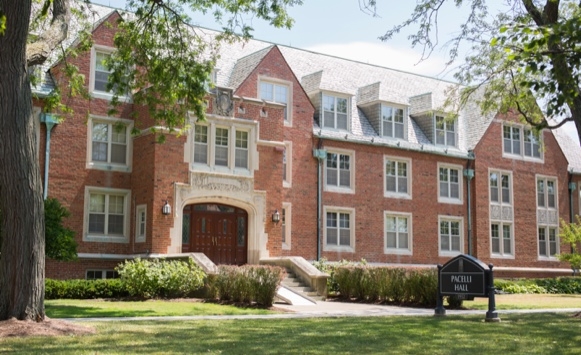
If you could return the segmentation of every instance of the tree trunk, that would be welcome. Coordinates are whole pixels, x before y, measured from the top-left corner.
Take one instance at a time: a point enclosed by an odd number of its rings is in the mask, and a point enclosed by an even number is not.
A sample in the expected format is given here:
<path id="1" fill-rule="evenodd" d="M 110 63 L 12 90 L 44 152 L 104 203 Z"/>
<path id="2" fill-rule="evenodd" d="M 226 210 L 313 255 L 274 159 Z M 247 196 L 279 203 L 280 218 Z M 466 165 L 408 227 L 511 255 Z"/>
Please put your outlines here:
<path id="1" fill-rule="evenodd" d="M 0 0 L 0 7 L 5 13 L 7 20 L 5 34 L 0 36 L 0 203 L 2 231 L 2 244 L 0 258 L 0 321 L 14 317 L 18 319 L 40 321 L 44 320 L 44 273 L 45 257 L 44 234 L 44 210 L 36 138 L 33 121 L 32 108 L 32 97 L 26 62 L 26 42 L 28 33 L 31 7 L 31 0 Z"/>

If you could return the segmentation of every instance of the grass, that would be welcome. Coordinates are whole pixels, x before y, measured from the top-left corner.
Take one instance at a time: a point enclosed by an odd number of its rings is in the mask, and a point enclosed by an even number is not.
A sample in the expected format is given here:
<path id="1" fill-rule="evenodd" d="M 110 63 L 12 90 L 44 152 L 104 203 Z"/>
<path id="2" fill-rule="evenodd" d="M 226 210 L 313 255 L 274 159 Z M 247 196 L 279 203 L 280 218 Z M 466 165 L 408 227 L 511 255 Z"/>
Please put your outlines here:
<path id="1" fill-rule="evenodd" d="M 581 319 L 565 314 L 549 314 L 503 314 L 501 323 L 485 323 L 482 316 L 411 317 L 336 318 L 196 321 L 112 322 L 82 323 L 96 327 L 99 332 L 95 335 L 74 337 L 67 336 L 48 339 L 40 337 L 3 339 L 0 343 L 0 353 L 38 354 L 51 354 L 71 353 L 78 354 L 121 354 L 132 353 L 165 354 L 169 353 L 210 354 L 475 354 L 519 353 L 524 354 L 576 354 L 580 353 L 581 335 Z"/>
<path id="2" fill-rule="evenodd" d="M 267 314 L 273 312 L 265 309 L 245 308 L 241 308 L 233 306 L 210 303 L 187 301 L 164 301 L 160 300 L 138 301 L 139 302 L 129 301 L 85 300 L 45 300 L 45 307 L 46 315 L 50 318 L 79 318 L 102 317 L 130 317 L 153 316 L 174 316 L 203 315 L 234 315 Z"/>
<path id="3" fill-rule="evenodd" d="M 577 294 L 566 295 L 546 294 L 500 294 L 495 296 L 496 310 L 523 309 L 548 309 L 581 308 L 581 295 Z M 488 310 L 488 298 L 476 298 L 472 301 L 464 301 L 462 305 L 466 308 L 471 309 Z"/>

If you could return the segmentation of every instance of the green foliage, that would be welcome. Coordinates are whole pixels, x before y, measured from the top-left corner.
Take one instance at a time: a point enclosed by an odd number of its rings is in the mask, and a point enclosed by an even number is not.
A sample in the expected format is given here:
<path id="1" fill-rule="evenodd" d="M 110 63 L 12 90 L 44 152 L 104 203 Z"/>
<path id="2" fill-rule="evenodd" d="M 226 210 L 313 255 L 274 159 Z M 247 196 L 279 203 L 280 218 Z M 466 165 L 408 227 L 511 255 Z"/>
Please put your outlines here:
<path id="1" fill-rule="evenodd" d="M 0 35 L 3 35 L 6 29 L 6 16 L 2 10 L 0 8 Z"/>
<path id="2" fill-rule="evenodd" d="M 190 257 L 187 262 L 178 260 L 161 260 L 157 259 L 149 260 L 138 259 L 125 261 L 116 268 L 126 288 L 131 296 L 142 298 L 147 298 L 164 297 L 168 298 L 183 297 L 188 297 L 203 286 L 206 274 L 202 270 Z"/>
<path id="3" fill-rule="evenodd" d="M 486 0 L 419 0 L 408 19 L 390 29 L 381 39 L 386 41 L 406 27 L 415 27 L 417 31 L 408 37 L 412 45 L 423 47 L 422 60 L 428 58 L 440 43 L 438 36 L 439 11 L 452 11 L 449 7 L 445 10 L 445 3 L 461 8 L 466 6 L 469 12 L 456 33 L 445 45 L 449 55 L 449 65 L 458 59 L 459 48 L 462 43 L 471 45 L 471 50 L 463 63 L 458 66 L 455 78 L 466 88 L 459 92 L 457 88 L 450 91 L 448 99 L 442 110 L 456 112 L 472 103 L 478 103 L 483 114 L 505 113 L 512 110 L 537 130 L 545 128 L 555 128 L 567 121 L 581 122 L 581 115 L 578 108 L 581 104 L 581 51 L 579 45 L 581 41 L 581 9 L 576 2 L 547 0 L 541 1 L 509 0 L 504 5 L 506 10 L 495 14 L 490 12 Z M 376 14 L 376 0 L 366 0 L 371 13 Z M 551 124 L 544 118 L 557 118 L 564 120 L 558 124 Z"/>
<path id="4" fill-rule="evenodd" d="M 353 299 L 364 302 L 382 302 L 400 304 L 410 304 L 424 306 L 435 306 L 437 299 L 437 271 L 432 269 L 412 269 L 381 267 L 376 267 L 365 265 L 350 264 L 338 266 L 334 269 L 334 279 L 337 285 L 340 297 L 346 299 Z"/>
<path id="5" fill-rule="evenodd" d="M 531 294 L 581 294 L 581 278 L 577 277 L 558 277 L 556 278 L 528 279 L 515 279 L 511 280 L 503 279 L 495 279 L 495 288 L 505 293 L 510 293 L 514 294 L 518 293 Z"/>
<path id="6" fill-rule="evenodd" d="M 221 300 L 249 304 L 255 302 L 264 306 L 268 307 L 272 305 L 279 285 L 285 274 L 283 269 L 279 267 L 256 265 L 247 265 L 239 267 L 223 265 L 219 267 L 219 272 L 213 279 L 211 286 L 215 297 Z"/>
<path id="7" fill-rule="evenodd" d="M 50 258 L 61 261 L 72 261 L 77 259 L 77 244 L 74 237 L 75 233 L 70 229 L 63 226 L 63 219 L 70 216 L 70 212 L 61 205 L 59 201 L 53 198 L 46 198 L 45 203 L 45 255 Z M 1 211 L 0 212 L 0 249 L 2 244 L 2 234 Z"/>
<path id="8" fill-rule="evenodd" d="M 74 237 L 75 235 L 74 231 L 63 226 L 63 219 L 70 216 L 70 212 L 60 204 L 59 200 L 52 198 L 46 198 L 45 203 L 45 253 L 47 257 L 61 261 L 71 261 L 77 259 L 77 244 Z"/>
<path id="9" fill-rule="evenodd" d="M 45 279 L 45 299 L 85 299 L 108 298 L 122 298 L 127 297 L 129 293 L 120 279 L 79 280 L 81 279 L 63 280 Z"/>
<path id="10" fill-rule="evenodd" d="M 571 244 L 571 253 L 563 253 L 559 254 L 559 260 L 567 262 L 572 266 L 570 267 L 577 270 L 581 269 L 581 250 L 579 249 L 581 245 L 581 217 L 578 215 L 576 215 L 576 223 L 566 223 L 562 218 L 561 220 L 560 237 L 561 241 Z"/>
<path id="11" fill-rule="evenodd" d="M 344 259 L 338 262 L 328 262 L 326 258 L 322 258 L 318 261 L 314 261 L 313 264 L 317 269 L 329 275 L 327 279 L 327 291 L 330 296 L 339 292 L 339 287 L 337 282 L 335 278 L 335 271 L 339 266 L 352 265 L 358 264 Z"/>
<path id="12" fill-rule="evenodd" d="M 114 114 L 127 93 L 131 93 L 133 103 L 147 107 L 152 118 L 170 132 L 179 131 L 188 128 L 190 113 L 197 119 L 204 120 L 206 108 L 205 98 L 210 88 L 210 80 L 222 42 L 238 40 L 235 32 L 240 31 L 243 38 L 249 38 L 252 30 L 242 19 L 247 15 L 253 15 L 269 22 L 272 26 L 290 28 L 293 22 L 286 12 L 287 7 L 303 3 L 297 0 L 255 0 L 245 1 L 235 0 L 199 1 L 195 0 L 173 1 L 150 1 L 128 0 L 127 7 L 135 16 L 127 16 L 117 24 L 119 29 L 114 39 L 117 50 L 106 63 L 110 71 L 108 89 L 114 92 L 110 114 Z M 224 21 L 223 33 L 210 35 L 206 31 L 190 26 L 191 20 L 187 14 L 187 9 L 204 13 L 212 10 L 215 18 L 220 22 Z"/>

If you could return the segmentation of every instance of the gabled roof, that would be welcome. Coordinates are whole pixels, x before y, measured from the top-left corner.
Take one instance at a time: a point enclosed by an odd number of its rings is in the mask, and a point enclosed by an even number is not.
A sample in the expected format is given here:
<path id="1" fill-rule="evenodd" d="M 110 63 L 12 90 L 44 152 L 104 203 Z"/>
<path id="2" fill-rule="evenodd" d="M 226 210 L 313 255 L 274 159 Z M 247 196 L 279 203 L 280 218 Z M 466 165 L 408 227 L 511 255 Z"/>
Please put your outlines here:
<path id="1" fill-rule="evenodd" d="M 563 126 L 559 128 L 552 131 L 552 132 L 560 146 L 569 164 L 567 169 L 571 172 L 575 174 L 581 174 L 581 145 L 574 140 L 567 132 L 567 128 Z"/>
<path id="2" fill-rule="evenodd" d="M 281 45 L 276 45 L 306 93 L 310 95 L 322 91 L 341 93 L 351 96 L 351 125 L 349 133 L 322 129 L 315 123 L 313 134 L 334 139 L 344 139 L 356 142 L 365 142 L 414 150 L 463 157 L 467 157 L 470 150 L 474 149 L 495 117 L 494 113 L 483 115 L 478 105 L 478 92 L 474 95 L 473 100 L 461 110 L 458 120 L 458 148 L 436 146 L 429 140 L 414 119 L 414 113 L 428 113 L 432 111 L 442 111 L 447 95 L 451 89 L 458 88 L 458 84 L 448 81 L 416 74 Z M 275 44 L 253 39 L 248 41 L 238 41 L 223 44 L 217 63 L 216 85 L 236 89 L 260 63 Z M 407 117 L 407 140 L 396 140 L 380 136 L 358 105 L 373 102 L 385 102 L 410 106 L 411 117 Z M 570 168 L 581 174 L 581 147 L 560 129 L 553 132 L 569 162 Z M 95 27 L 118 9 L 92 4 L 88 13 Z M 55 87 L 48 76 L 38 87 L 32 88 L 38 93 L 47 93 Z M 64 43 L 65 47 L 74 44 L 80 24 L 76 23 L 71 26 L 69 38 Z M 59 58 L 56 54 L 43 67 L 44 73 Z M 212 36 L 219 32 L 204 29 L 205 35 Z"/>
<path id="3" fill-rule="evenodd" d="M 73 1 L 71 6 L 73 10 L 81 11 L 86 15 L 88 23 L 92 25 L 93 30 L 97 28 L 101 23 L 113 13 L 120 10 L 105 6 Z M 49 73 L 49 69 L 57 63 L 60 58 L 61 50 L 56 50 L 41 66 L 37 67 L 40 76 L 40 80 L 37 85 L 32 87 L 33 93 L 42 97 L 49 94 L 54 90 L 55 85 Z M 65 49 L 75 45 L 75 42 L 79 40 L 78 35 L 85 23 L 76 16 L 71 16 L 67 38 L 63 41 L 62 46 Z M 40 29 L 44 28 L 41 24 Z M 48 22 L 43 25 L 48 25 Z M 32 6 L 39 6 L 37 4 Z"/>
<path id="4" fill-rule="evenodd" d="M 229 77 L 229 82 L 228 87 L 236 90 L 242 83 L 252 72 L 269 52 L 273 47 L 272 45 L 236 60 L 236 62 Z"/>

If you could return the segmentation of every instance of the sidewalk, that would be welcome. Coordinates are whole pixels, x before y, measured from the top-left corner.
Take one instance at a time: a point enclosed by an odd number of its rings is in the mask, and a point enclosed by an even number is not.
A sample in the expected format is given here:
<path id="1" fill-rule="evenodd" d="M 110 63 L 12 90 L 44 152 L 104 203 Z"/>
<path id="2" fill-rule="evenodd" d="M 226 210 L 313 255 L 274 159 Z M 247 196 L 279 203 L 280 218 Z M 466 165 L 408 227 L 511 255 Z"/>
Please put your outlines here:
<path id="1" fill-rule="evenodd" d="M 68 318 L 63 320 L 78 322 L 123 321 L 169 320 L 210 320 L 233 319 L 281 319 L 304 318 L 355 317 L 408 316 L 434 316 L 434 309 L 430 308 L 416 308 L 371 304 L 321 301 L 314 305 L 304 306 L 281 304 L 274 304 L 276 308 L 283 310 L 283 312 L 266 315 L 230 315 L 208 316 L 184 316 L 162 317 L 127 317 L 105 318 Z M 545 309 L 523 310 L 497 310 L 498 315 L 502 319 L 503 314 L 518 313 L 570 313 L 581 312 L 581 308 L 570 308 L 568 309 Z M 446 315 L 480 315 L 484 318 L 486 314 L 486 310 L 446 310 Z"/>

